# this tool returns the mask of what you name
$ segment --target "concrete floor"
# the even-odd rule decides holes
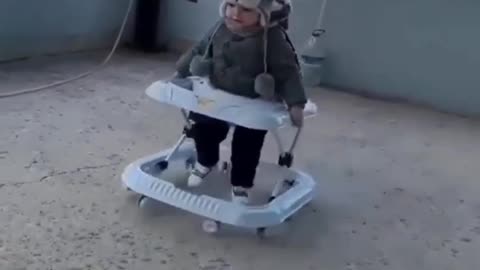
[[[119,175],[129,162],[172,145],[181,130],[182,122],[176,109],[155,103],[144,95],[144,89],[152,82],[172,73],[172,56],[150,56],[121,52],[105,70],[84,80],[42,92],[0,100],[0,269],[77,269],[124,269],[133,270],[166,269],[256,269],[335,269],[356,270],[379,269],[385,270],[426,269],[445,270],[458,269],[480,269],[480,142],[480,121],[461,118],[407,105],[386,103],[318,89],[311,89],[311,98],[319,104],[320,112],[318,117],[309,121],[298,150],[297,164],[315,177],[319,185],[318,196],[312,204],[300,212],[290,225],[282,227],[266,240],[260,241],[251,233],[229,230],[214,237],[201,232],[200,218],[161,205],[140,210],[136,206],[134,197],[121,191]],[[93,53],[44,58],[0,65],[0,92],[42,84],[84,71],[102,58],[102,54]],[[264,159],[275,159],[274,145],[269,137],[264,153]]]

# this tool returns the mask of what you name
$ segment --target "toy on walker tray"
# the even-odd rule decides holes
[[[123,187],[140,195],[139,206],[144,206],[146,199],[152,199],[206,218],[203,224],[203,229],[209,233],[216,233],[222,223],[245,228],[256,229],[259,236],[264,236],[266,228],[281,224],[287,220],[295,213],[312,200],[316,183],[311,176],[301,171],[291,168],[293,160],[293,151],[302,129],[297,130],[291,146],[288,150],[284,149],[278,131],[281,127],[291,124],[289,114],[284,104],[277,102],[241,97],[213,88],[208,79],[199,77],[189,77],[178,82],[170,81],[159,81],[152,84],[146,91],[147,95],[158,102],[169,104],[180,108],[187,123],[179,140],[172,148],[136,161],[127,166],[122,175]],[[280,156],[277,164],[270,164],[277,171],[287,172],[276,179],[270,196],[265,198],[263,205],[242,205],[204,194],[196,194],[167,179],[168,171],[178,169],[172,163],[183,164],[181,169],[186,172],[193,167],[196,161],[196,151],[193,143],[186,140],[191,138],[190,130],[193,123],[188,119],[188,111],[194,112],[229,122],[233,126],[237,125],[255,129],[267,130],[272,132],[279,148]],[[314,116],[317,110],[316,106],[309,101],[305,107],[305,118]],[[228,172],[228,162],[222,162],[220,168],[222,172]]]

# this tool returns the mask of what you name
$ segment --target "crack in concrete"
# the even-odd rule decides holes
[[[95,170],[110,167],[115,166],[121,164],[121,162],[116,162],[116,163],[100,165],[96,166],[87,166],[74,169],[75,170],[65,171],[56,172],[54,171],[52,172],[48,175],[41,178],[38,182],[42,182],[48,180],[46,179],[52,178],[58,176],[69,174],[72,174],[87,170]]]
[[[106,168],[114,166],[121,164],[121,162],[117,162],[115,163],[108,164],[93,166],[86,166],[74,169],[75,170],[63,171],[57,172],[53,171],[48,175],[44,176],[37,181],[25,182],[2,183],[0,183],[0,189],[7,186],[12,186],[19,187],[26,184],[31,184],[44,182],[51,178],[52,178],[63,175],[68,175],[77,173],[88,170],[94,170]]]

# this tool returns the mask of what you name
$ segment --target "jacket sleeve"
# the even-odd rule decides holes
[[[307,98],[302,80],[300,68],[295,51],[292,44],[287,39],[286,33],[282,30],[277,28],[273,28],[269,30],[267,57],[269,73],[273,76],[275,80],[276,92],[283,100],[287,104],[289,108],[293,106],[299,106],[303,107],[307,102]]]
[[[206,35],[191,48],[180,57],[176,63],[176,70],[180,78],[181,77],[187,77],[191,75],[190,70],[190,64],[193,58],[197,55],[203,55],[208,48],[211,39],[222,22],[223,21],[218,21],[206,34]]]

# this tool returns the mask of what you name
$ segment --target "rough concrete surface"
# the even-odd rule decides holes
[[[237,230],[226,231],[216,236],[207,235],[201,229],[201,218],[161,205],[138,210],[135,197],[120,190],[120,173],[129,162],[172,145],[181,131],[182,121],[176,109],[156,103],[145,96],[144,91],[149,84],[171,74],[173,56],[156,56],[138,54],[122,51],[107,68],[89,78],[43,92],[0,100],[0,269],[12,270],[17,269],[124,269],[133,270],[168,269],[256,269],[331,269],[358,270],[381,269],[431,269],[440,270],[463,269],[480,269],[480,161],[480,122],[401,104],[392,104],[319,89],[310,90],[313,101],[318,102],[320,114],[308,122],[297,152],[297,166],[315,177],[319,185],[316,199],[287,225],[264,240],[258,240],[253,233]],[[103,55],[96,53],[56,56],[0,65],[0,92],[38,85],[79,73],[94,65]],[[274,145],[269,137],[264,152],[264,159],[275,159]]]

